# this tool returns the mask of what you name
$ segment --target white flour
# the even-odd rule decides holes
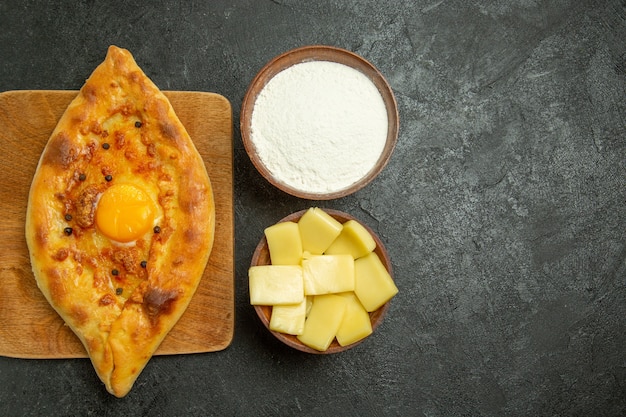
[[[360,72],[346,65],[324,61],[313,61],[296,64],[280,72],[269,81],[257,97],[251,119],[251,138],[261,161],[277,180],[300,191],[311,193],[325,193],[343,190],[356,182],[368,173],[378,160],[385,145],[388,126],[386,109],[382,97],[373,82]]]

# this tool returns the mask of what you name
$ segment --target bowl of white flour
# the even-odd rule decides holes
[[[265,65],[252,81],[244,98],[241,111],[240,126],[243,143],[252,162],[262,176],[279,189],[298,197],[313,200],[326,200],[338,198],[354,193],[371,182],[387,164],[397,141],[399,120],[396,100],[390,87],[379,70],[363,58],[347,50],[326,46],[307,46],[292,50],[278,56]]]

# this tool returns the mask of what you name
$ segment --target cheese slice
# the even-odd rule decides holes
[[[302,259],[302,266],[304,285],[304,290],[306,295],[315,295],[333,293],[337,293],[354,290],[355,282],[354,261],[351,255],[310,255],[306,258]]]
[[[293,222],[281,222],[269,227],[264,230],[268,245],[272,265],[295,265],[299,264],[303,252],[301,239],[297,223]]]
[[[373,252],[355,261],[355,293],[367,311],[370,312],[375,311],[392,298],[396,294],[398,293],[398,289],[390,275],[375,252]]]
[[[326,249],[325,254],[350,254],[355,260],[371,252],[375,249],[376,245],[375,241],[371,235],[364,226],[354,220],[349,220],[343,224],[343,228],[341,232],[331,245]]]
[[[273,306],[269,325],[271,330],[283,333],[295,335],[299,335],[303,333],[307,310],[308,298],[310,297],[305,297],[299,304],[277,305]]]
[[[327,213],[321,209],[316,207],[310,207],[298,222],[302,245],[303,250],[312,254],[322,254],[331,244],[341,232],[343,225]]]
[[[347,299],[335,294],[326,294],[315,296],[307,319],[305,324],[303,333],[297,337],[302,343],[316,350],[321,351],[327,350],[334,338],[342,322],[346,307]]]
[[[249,267],[249,281],[250,301],[252,305],[283,305],[296,304],[302,302],[304,298],[304,293],[302,272],[302,268],[297,265],[263,265]]]
[[[362,305],[359,300],[353,292],[338,294],[347,300],[344,316],[336,335],[336,339],[341,346],[347,346],[363,339],[372,333],[371,319],[368,313]]]

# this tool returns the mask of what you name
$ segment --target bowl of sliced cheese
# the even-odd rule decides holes
[[[250,302],[264,326],[278,339],[287,345],[303,352],[319,354],[338,353],[354,347],[372,334],[381,323],[391,300],[398,292],[392,276],[392,269],[388,254],[379,237],[368,227],[350,215],[341,211],[311,207],[288,216],[264,230],[264,236],[256,247],[248,273],[250,296]]]

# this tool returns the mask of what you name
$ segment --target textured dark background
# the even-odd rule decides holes
[[[0,91],[16,89],[78,89],[113,43],[131,50],[142,68],[162,89],[211,91],[224,95],[233,105],[236,237],[236,329],[232,346],[219,353],[153,358],[126,399],[115,399],[106,393],[87,360],[24,360],[0,358],[0,415],[309,416],[625,416],[626,410],[626,3],[622,1],[537,0],[273,1],[207,1],[177,2],[97,1],[60,2],[0,0]],[[326,44],[346,48],[373,62],[387,78],[396,95],[402,122],[397,147],[385,171],[364,190],[331,202],[311,202],[290,197],[269,185],[254,169],[243,148],[238,128],[240,103],[251,79],[268,60],[289,49],[309,44]],[[334,356],[304,355],[281,345],[264,330],[248,304],[247,267],[263,228],[292,212],[317,204],[352,213],[379,233],[392,257],[399,292],[378,332],[352,351]]]

